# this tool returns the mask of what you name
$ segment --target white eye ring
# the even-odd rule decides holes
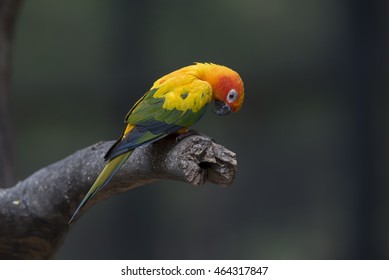
[[[227,100],[230,104],[231,103],[237,100],[239,95],[238,94],[236,90],[235,89],[231,89],[227,95]]]

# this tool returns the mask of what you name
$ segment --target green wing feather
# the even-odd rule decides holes
[[[105,158],[109,160],[121,154],[132,150],[141,145],[159,140],[167,135],[178,131],[178,130],[192,126],[204,115],[208,105],[212,99],[212,88],[207,82],[196,79],[191,76],[179,76],[170,78],[165,81],[157,87],[150,89],[131,109],[127,114],[125,118],[125,122],[135,127],[130,132],[122,136],[109,151]]]
[[[194,125],[199,120],[206,110],[207,105],[212,101],[212,88],[207,82],[190,77],[184,80],[181,76],[168,79],[161,85],[157,88],[153,88],[143,96],[141,102],[139,102],[130,110],[126,116],[125,121],[130,124],[147,128],[154,126],[156,122],[161,122],[166,124],[184,127],[189,127]]]

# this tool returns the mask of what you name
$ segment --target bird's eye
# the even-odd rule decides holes
[[[236,90],[235,89],[231,89],[228,94],[227,97],[227,101],[231,103],[237,100],[238,98],[238,94]]]

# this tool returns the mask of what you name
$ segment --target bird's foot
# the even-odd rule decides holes
[[[190,136],[196,135],[201,136],[203,136],[211,139],[212,142],[215,142],[215,140],[204,134],[193,129],[184,128],[180,130],[179,130],[176,138],[176,142],[178,142]]]

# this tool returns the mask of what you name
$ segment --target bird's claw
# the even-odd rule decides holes
[[[197,131],[197,130],[192,129],[188,129],[186,132],[178,134],[176,138],[176,142],[178,143],[179,142],[185,138],[189,137],[190,136],[196,135],[205,137],[209,138],[212,142],[216,142],[214,141],[216,140],[202,133]]]

